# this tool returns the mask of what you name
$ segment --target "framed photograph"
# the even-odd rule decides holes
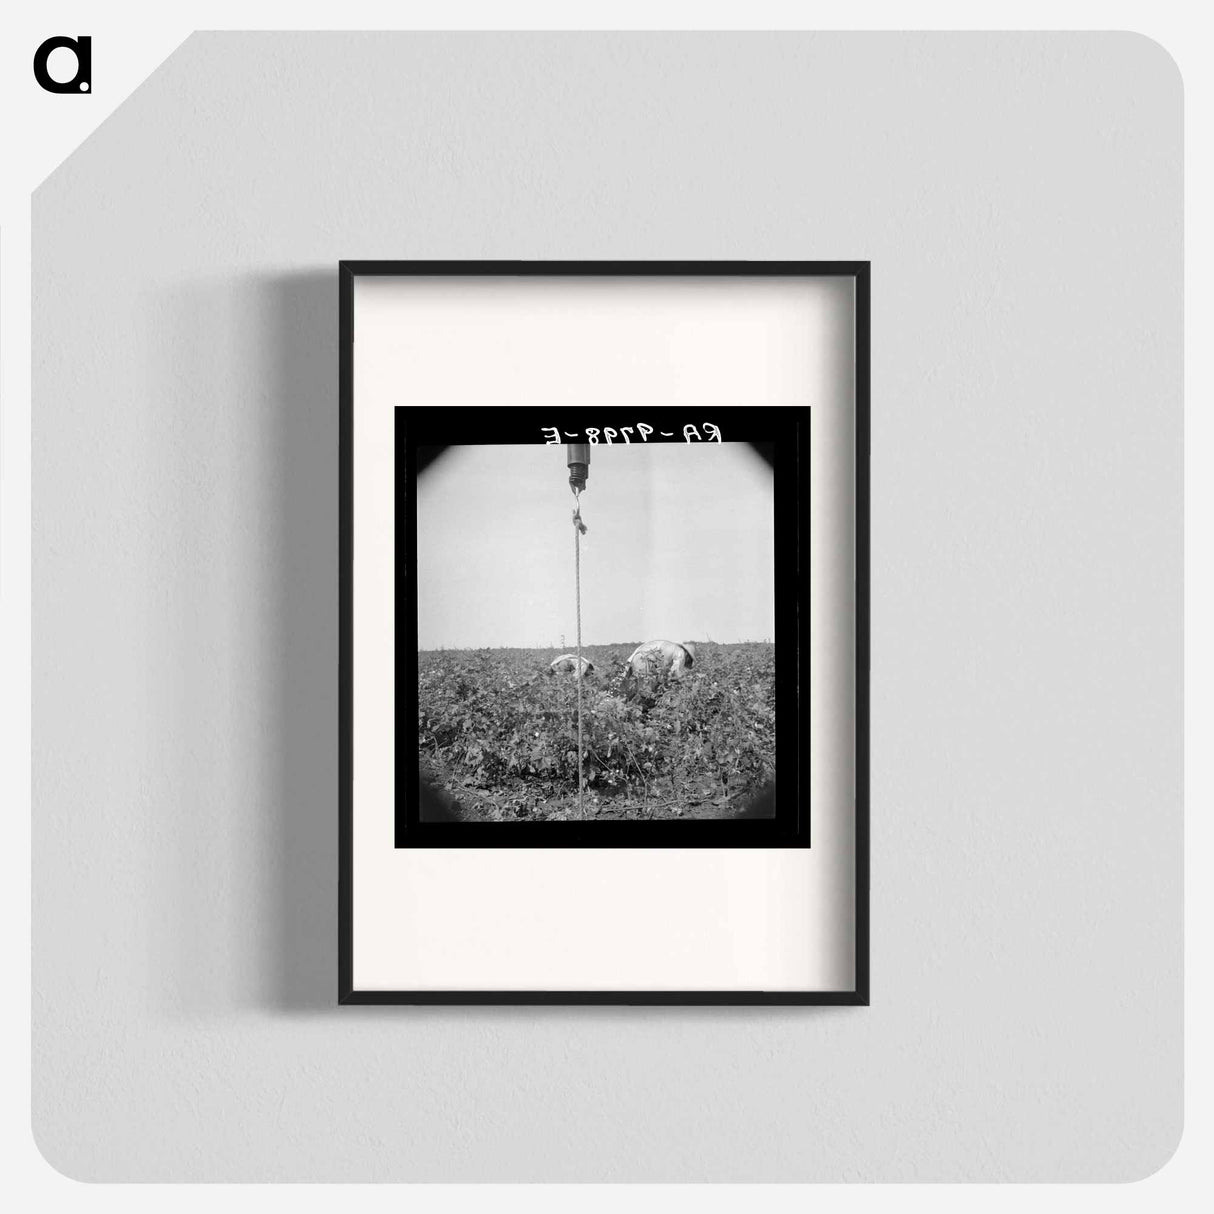
[[[386,262],[340,263],[341,507],[340,598],[340,1003],[868,1004],[868,670],[869,264],[865,262]]]

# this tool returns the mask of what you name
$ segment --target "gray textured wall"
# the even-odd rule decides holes
[[[41,1150],[63,1172],[90,1179],[1120,1180],[1144,1176],[1166,1161],[1181,1131],[1181,80],[1166,52],[1136,35],[380,36],[196,35],[37,191],[34,201],[34,1128]],[[336,261],[342,257],[872,258],[873,270],[873,1007],[805,1010],[336,1009]]]

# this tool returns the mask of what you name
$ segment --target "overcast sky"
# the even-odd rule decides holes
[[[582,644],[605,644],[658,638],[731,642],[774,638],[774,553],[772,475],[767,465],[746,443],[595,445],[581,511],[589,532],[582,538]],[[418,491],[418,640],[420,649],[494,647],[573,648],[575,637],[574,543],[565,446],[452,446],[420,475]]]

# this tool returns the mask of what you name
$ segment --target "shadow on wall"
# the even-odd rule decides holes
[[[334,1009],[337,989],[338,839],[338,390],[337,273],[335,268],[274,280],[273,350],[270,439],[275,445],[281,477],[276,524],[277,605],[282,641],[277,657],[278,760],[280,767],[271,813],[271,914],[264,933],[264,970],[278,979],[268,985],[275,1004],[286,1009]]]
[[[145,531],[136,532],[126,613],[140,621],[138,668],[148,725],[126,756],[138,795],[156,814],[144,840],[153,886],[143,919],[167,1011],[212,1019],[243,1007],[320,1011],[337,1007],[338,581],[338,464],[337,267],[332,269],[287,276],[256,275],[174,283],[151,301],[146,330],[155,335],[153,383],[133,385],[131,417],[118,458],[127,460],[129,509]]]

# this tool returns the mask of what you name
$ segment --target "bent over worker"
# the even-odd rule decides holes
[[[693,665],[695,657],[695,647],[693,642],[676,643],[666,640],[651,640],[638,647],[625,663],[623,689],[627,698],[634,698],[643,691],[651,696],[659,685],[670,679],[680,680]]]

